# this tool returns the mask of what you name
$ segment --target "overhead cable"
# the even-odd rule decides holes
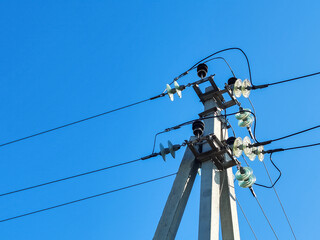
[[[101,113],[85,118],[59,126],[54,128],[43,131],[24,137],[20,138],[4,143],[0,144],[0,147],[4,147],[4,146],[19,142],[27,139],[35,137],[41,135],[58,130],[64,128],[77,124],[96,118],[112,113],[118,111],[137,105],[142,103],[156,99],[162,97],[166,95],[166,93],[163,93],[156,96],[140,101],[124,106],[111,110]]]
[[[26,187],[21,189],[15,190],[8,192],[0,194],[0,198],[1,197],[8,195],[14,194],[16,193],[25,191],[40,187],[41,187],[52,184],[76,178],[95,173],[118,167],[125,165],[126,165],[142,160],[141,158],[130,161],[124,162],[119,164],[113,165],[106,167],[78,174],[67,177],[54,180],[32,186]]]
[[[246,54],[241,48],[233,47],[234,48],[229,48],[223,49],[212,54],[206,57],[199,61],[186,71],[184,72],[174,79],[175,80],[177,80],[182,77],[188,74],[189,72],[190,71],[196,68],[199,64],[204,62],[206,60],[213,56],[221,53],[227,51],[236,50],[241,52],[244,56],[246,60],[248,68],[249,74],[249,79],[251,83],[251,85],[253,85],[252,81],[251,70],[249,60]]]
[[[254,185],[255,185],[266,188],[273,188],[279,180],[282,175],[282,173],[280,169],[276,166],[272,159],[272,154],[274,153],[271,153],[270,156],[270,160],[273,165],[277,170],[279,173],[279,175],[275,182],[274,183],[273,182],[271,186],[267,186],[262,184],[254,183]],[[265,166],[264,160],[263,163]]]
[[[46,208],[34,211],[19,215],[13,217],[7,218],[0,220],[0,223],[5,222],[16,219],[24,217],[38,213],[54,209],[64,206],[76,203],[90,199],[117,192],[127,189],[135,187],[142,185],[160,180],[176,175],[176,173],[174,173],[172,174],[167,175],[157,178],[153,179],[135,184],[120,188],[109,191],[94,195],[83,198],[76,200],[64,203]]]
[[[276,181],[274,184],[271,178],[270,174],[265,163],[263,162],[264,167],[266,171],[271,184],[280,205],[285,216],[287,222],[291,230],[291,232],[295,239],[297,239],[292,226],[289,219],[287,214],[282,203],[278,194],[276,190],[275,185]],[[280,177],[279,175],[279,178],[276,180],[277,182]],[[280,171],[277,167],[276,168]],[[271,159],[271,154],[270,157]],[[273,164],[272,160],[271,161]],[[280,173],[281,175],[281,172]]]
[[[258,240],[258,239],[248,219],[241,205],[240,204],[240,203],[237,197],[234,196],[235,199],[245,219],[248,224],[249,228],[250,226],[251,231],[253,234],[255,239]]]
[[[263,152],[268,154],[272,153],[285,151],[294,150],[298,149],[311,147],[315,146],[319,146],[320,145],[320,141],[319,143],[316,143],[307,145],[299,146],[288,148],[283,148],[273,149],[265,151]]]
[[[273,233],[277,240],[279,240],[279,239],[272,225],[265,212],[256,195],[254,196],[262,212],[270,227]]]
[[[319,75],[320,73],[320,72],[316,72],[316,73],[309,74],[293,78],[289,79],[276,82],[272,83],[265,84],[252,86],[252,89],[260,89],[265,88],[270,86],[284,83],[293,81],[305,78],[310,77],[317,75]]]
[[[15,190],[0,194],[0,198],[1,197],[17,193],[33,189],[37,188],[56,183],[72,179],[80,177],[87,175],[96,173],[118,167],[134,163],[142,160],[146,160],[157,156],[161,154],[162,153],[152,153],[152,154],[133,160],[117,164],[93,170],[70,176],[54,180],[39,184],[32,186],[27,187],[20,189]],[[184,144],[183,144],[179,146],[184,146]]]
[[[266,145],[276,141],[278,141],[298,135],[315,129],[320,128],[320,125],[316,125],[316,126],[303,130],[297,132],[281,137],[274,139],[261,142],[260,142],[256,144],[252,144],[255,146],[262,145]]]

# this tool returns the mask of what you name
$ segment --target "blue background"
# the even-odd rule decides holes
[[[319,71],[320,36],[319,31],[319,1],[97,1],[1,1],[0,6],[0,103],[0,141],[5,142],[143,99],[161,93],[166,84],[197,61],[215,51],[229,47],[241,47],[248,55],[251,62],[253,83],[262,84]],[[192,88],[183,92],[183,98],[171,102],[167,97],[71,127],[1,148],[0,153],[0,193],[134,159],[151,153],[154,134],[176,124],[195,118],[203,108]],[[164,180],[91,200],[0,224],[0,238],[5,240],[46,239],[152,239],[174,178]],[[179,151],[175,160],[169,157],[167,163],[157,158],[34,190],[0,198],[0,219],[6,218],[176,172],[183,152]],[[251,97],[258,113],[257,138],[263,140],[279,137],[319,124],[319,76],[252,92]],[[274,160],[283,171],[283,176],[277,186],[278,191],[293,225],[298,239],[316,239],[318,234],[319,210],[319,148],[306,149],[274,154]],[[256,192],[280,239],[293,239],[273,191],[256,187]],[[275,239],[249,190],[236,187],[236,193],[259,239]],[[197,178],[176,239],[197,239],[199,202],[199,178]],[[307,144],[319,141],[319,129],[299,136],[275,143],[266,149]],[[247,66],[242,55],[237,52],[223,53],[240,79],[248,78]],[[209,72],[216,75],[216,83],[222,87],[231,74],[224,63],[219,60],[209,64]],[[159,137],[160,142],[166,144],[167,140],[179,143],[193,135],[190,126]],[[262,164],[256,160],[252,165],[259,183],[269,183]],[[254,238],[239,209],[238,212],[242,240]],[[181,84],[197,80],[196,72],[192,72],[181,80]],[[266,163],[275,179],[277,175],[266,158]],[[247,131],[237,128],[238,135],[244,137]],[[249,106],[246,99],[240,98],[244,106]],[[234,116],[229,119],[236,128]]]

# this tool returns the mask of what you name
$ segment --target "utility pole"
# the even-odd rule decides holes
[[[223,117],[216,117],[203,120],[205,124],[204,135],[204,142],[199,148],[199,141],[194,137],[191,138],[183,158],[161,217],[154,236],[154,240],[174,240],[196,176],[198,168],[201,167],[201,181],[200,204],[199,225],[198,240],[219,240],[219,218],[221,221],[222,239],[226,240],[239,240],[240,238],[236,204],[232,168],[231,167],[237,165],[237,161],[232,155],[231,151],[226,150],[222,142],[228,137],[227,130],[227,124]],[[219,115],[222,110],[237,104],[237,100],[233,96],[231,91],[227,87],[221,91],[213,81],[213,75],[207,78],[212,86],[207,88],[204,94],[197,85],[193,87],[204,106],[204,112],[199,114],[201,117],[205,116],[207,117]],[[232,101],[226,102],[222,96],[226,91],[229,95]]]

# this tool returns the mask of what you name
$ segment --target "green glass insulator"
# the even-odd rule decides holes
[[[245,138],[244,136],[243,143],[243,150],[246,156],[247,156],[251,155],[252,151],[252,149],[250,145],[251,145],[251,141],[249,137],[247,135]]]
[[[176,92],[180,99],[181,97],[182,99],[182,96],[179,84],[175,81],[174,82],[174,86],[176,90]]]
[[[235,115],[236,119],[238,120],[242,120],[248,117],[249,115],[250,117],[251,111],[250,109],[244,109],[242,110],[246,110],[241,112],[240,112],[236,114]]]
[[[249,167],[243,167],[244,173],[241,173],[240,170],[237,171],[235,175],[236,179],[239,181],[244,181],[248,179],[252,174],[253,172],[251,168]]]
[[[248,127],[252,124],[254,120],[252,116],[249,116],[243,119],[244,120],[239,120],[238,125],[240,127]]]
[[[169,84],[167,84],[166,87],[167,93],[171,101],[175,100],[174,99],[173,91],[172,90]]]
[[[241,156],[242,152],[242,141],[241,137],[239,137],[234,141],[233,148],[233,152],[234,156],[239,157]]]
[[[238,98],[241,96],[242,92],[241,90],[242,86],[242,81],[241,79],[237,79],[235,83],[234,82],[234,87],[233,91],[234,95]]]
[[[249,80],[247,79],[245,79],[242,84],[241,91],[244,97],[247,98],[249,97],[251,88],[251,84]]]
[[[247,180],[243,181],[239,181],[239,183],[238,183],[240,187],[244,188],[248,188],[252,186],[256,181],[256,177],[253,175],[251,175]]]
[[[249,156],[248,154],[248,158],[252,161],[254,161],[257,155],[257,147],[252,147],[251,150],[252,148],[252,152]]]
[[[258,159],[262,162],[264,159],[264,146],[260,145],[262,146],[258,146],[257,153],[258,153],[257,156],[258,154]]]

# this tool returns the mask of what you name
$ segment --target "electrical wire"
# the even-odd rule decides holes
[[[249,79],[251,83],[252,87],[253,85],[252,81],[251,70],[249,60],[246,54],[241,48],[233,47],[234,48],[229,48],[223,49],[212,54],[206,57],[199,61],[186,71],[184,72],[174,79],[174,81],[176,81],[182,77],[183,77],[189,73],[189,71],[193,70],[194,69],[201,63],[213,56],[226,51],[237,50],[241,52],[244,56],[246,60],[248,68],[249,75]],[[225,63],[226,62],[230,69],[233,75],[235,76],[230,66],[224,58]],[[207,61],[205,62],[211,61],[217,59],[223,59],[221,58],[211,58],[213,59]],[[173,82],[173,81],[169,84],[171,85]]]
[[[211,57],[220,53],[227,51],[233,50],[237,50],[241,52],[244,56],[246,59],[247,64],[249,73],[249,79],[251,83],[251,85],[253,85],[252,81],[251,70],[249,60],[246,54],[241,48],[233,47],[234,48],[229,48],[223,49],[212,54],[206,57],[199,61],[195,64],[189,69],[188,68],[187,72],[192,70],[196,68],[198,64],[199,64]]]
[[[288,148],[283,148],[273,149],[265,151],[264,152],[264,153],[269,154],[277,152],[281,152],[285,151],[298,149],[311,147],[315,146],[319,146],[320,144],[320,142],[316,143],[307,145],[299,146]]]
[[[159,132],[155,135],[154,140],[152,153],[154,153],[155,149],[156,142],[157,136],[163,133],[165,133],[165,131],[161,131],[163,132]]]
[[[159,132],[155,135],[153,147],[153,151],[154,153],[156,141],[158,136],[161,134],[169,132],[173,130],[176,130],[184,126],[189,125],[198,120],[203,120],[210,119],[218,117],[225,117],[234,115],[240,112],[235,112],[231,113],[222,115],[218,115],[206,117],[202,117],[197,119],[190,120],[183,123],[177,125],[173,127],[168,128],[160,132]],[[244,112],[252,112],[245,110],[241,110]],[[233,131],[234,135],[235,135],[234,129]],[[254,117],[255,119],[255,115],[253,113]]]
[[[272,226],[272,225],[265,213],[265,212],[262,207],[262,206],[259,201],[256,195],[254,196],[262,212],[270,227],[276,238],[276,239],[280,240],[279,239],[273,227]]]
[[[67,177],[58,179],[51,181],[24,188],[8,192],[0,194],[0,198],[1,197],[17,193],[29,190],[40,187],[68,180],[80,177],[91,174],[103,171],[110,169],[137,162],[143,159],[141,159],[141,158],[130,161],[124,162],[119,164],[113,165],[98,169],[82,173]]]
[[[271,189],[269,188],[274,188],[274,187],[281,177],[282,176],[282,172],[281,171],[276,165],[273,161],[272,159],[272,155],[273,153],[285,151],[298,149],[303,148],[311,147],[320,145],[320,143],[316,143],[314,144],[306,145],[302,146],[298,146],[289,148],[282,148],[274,149],[266,151],[263,152],[269,154],[270,154],[270,161],[275,168],[276,168],[279,173],[279,175],[275,182],[270,186],[262,185],[264,184],[254,183],[254,185],[261,187]],[[264,162],[263,162],[264,165],[266,169],[266,166]],[[246,161],[244,157],[243,157],[245,161]]]
[[[313,76],[318,75],[320,74],[320,72],[316,72],[316,73],[309,74],[293,78],[285,80],[272,83],[266,84],[264,84],[268,86],[266,87],[270,86],[284,83],[297,80],[300,79],[301,79]]]
[[[234,137],[236,137],[236,134],[234,129],[230,123],[228,119],[226,120],[230,127],[232,131]]]
[[[127,105],[108,111],[98,114],[72,122],[50,129],[43,131],[24,137],[17,139],[4,143],[0,144],[0,147],[2,147],[15,143],[35,137],[41,135],[58,130],[64,128],[77,124],[93,119],[99,117],[118,111],[149,101],[162,97],[166,95],[167,94],[163,93],[151,98],[150,98],[140,101]]]
[[[244,154],[241,155],[247,166],[250,167],[250,164],[249,166],[248,162],[243,155]]]
[[[291,134],[287,135],[283,137],[278,138],[271,140],[269,140],[273,142],[277,141],[282,140],[286,138],[292,137],[293,136],[298,135],[302,133],[303,133],[316,129],[320,127],[320,125],[319,125],[312,127],[298,132]]]
[[[248,100],[253,110],[253,114],[255,118],[254,124],[254,128],[253,132],[254,140],[258,143],[259,143],[256,137],[256,126],[257,122],[256,111],[254,106],[252,102],[248,96]]]
[[[64,206],[76,203],[90,199],[117,192],[127,189],[135,187],[142,185],[160,180],[176,175],[176,173],[174,173],[172,174],[167,175],[157,178],[153,179],[135,184],[120,188],[109,191],[94,195],[83,198],[76,200],[64,203],[46,208],[35,211],[30,212],[12,217],[0,220],[0,223],[16,219],[24,217],[38,213],[54,209]]]
[[[206,63],[214,60],[220,59],[224,61],[227,65],[233,76],[234,77],[236,77],[231,67],[225,58],[221,57],[214,57],[216,58],[212,58],[202,63]]]
[[[283,151],[293,150],[298,149],[311,147],[320,145],[320,142],[318,143],[307,145],[299,146],[288,148],[284,148]]]
[[[253,146],[258,145],[256,146],[261,145],[266,145],[276,141],[278,141],[294,136],[310,131],[315,129],[320,128],[320,125],[316,125],[316,126],[303,130],[297,132],[281,137],[274,139],[269,140],[261,142],[256,143],[258,144],[253,144]]]
[[[157,156],[161,154],[162,153],[155,153],[153,152],[152,154],[133,160],[117,164],[109,166],[102,168],[96,169],[91,171],[85,172],[67,177],[54,180],[32,186],[27,187],[0,194],[0,198],[1,197],[17,193],[33,189],[60,182],[76,178],[91,174],[97,173],[103,171],[114,168],[130,164],[143,160],[146,160]],[[182,143],[184,144],[178,145],[181,147],[186,145],[186,142]],[[176,152],[178,150],[177,148]]]
[[[295,234],[293,230],[293,228],[288,217],[283,205],[278,194],[276,190],[275,185],[276,182],[274,184],[273,182],[270,175],[268,170],[266,164],[263,162],[265,170],[266,170],[267,174],[271,184],[272,184],[272,187],[275,193],[279,203],[286,218],[288,224],[295,239],[297,239]],[[280,175],[279,178],[276,180],[277,182],[281,175],[281,171],[277,168],[280,172]],[[271,158],[272,153],[270,156],[270,160]],[[272,160],[271,161],[273,164]]]
[[[269,189],[274,187],[279,180],[282,175],[282,173],[280,169],[276,166],[272,159],[272,154],[274,153],[271,153],[270,156],[270,160],[273,165],[277,170],[279,173],[279,175],[275,182],[274,183],[273,182],[271,186],[267,186],[262,184],[255,183],[253,184],[261,187],[268,188],[269,188]],[[266,166],[263,160],[263,163],[266,169]]]
[[[240,208],[241,211],[243,215],[251,230],[251,231],[253,234],[256,240],[258,240],[258,239],[248,219],[239,201],[237,197],[234,196],[235,199],[237,203]]]

